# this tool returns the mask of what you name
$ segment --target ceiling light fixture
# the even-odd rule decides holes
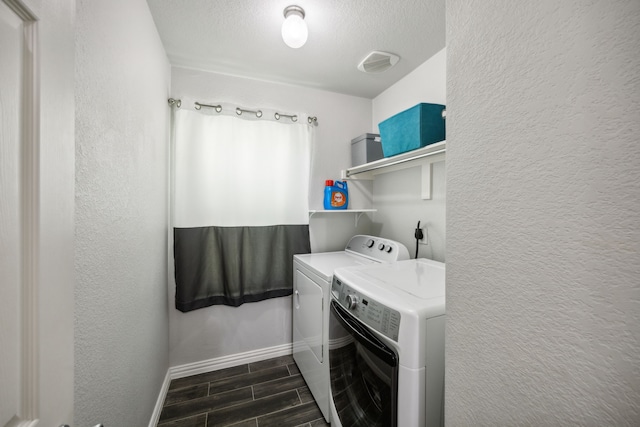
[[[305,14],[304,10],[300,7],[292,4],[284,9],[284,14],[285,20],[282,26],[282,37],[285,43],[292,48],[299,48],[306,43],[308,36],[308,31],[306,23],[304,20]]]

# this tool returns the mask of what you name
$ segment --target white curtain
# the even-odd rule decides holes
[[[182,108],[174,111],[173,200],[172,219],[174,230],[174,254],[176,270],[176,307],[183,312],[214,304],[239,305],[243,303],[292,294],[292,254],[309,252],[308,221],[308,190],[313,127],[302,120],[294,124],[288,116],[276,121],[270,111],[263,112],[259,120],[249,112],[237,117],[234,109],[226,108],[227,114],[218,114],[211,108],[198,111]]]
[[[308,192],[312,127],[306,124],[280,122],[265,119],[253,120],[224,115],[208,115],[202,112],[179,109],[176,114],[174,225],[178,227],[216,226],[256,226],[282,224],[308,224]]]

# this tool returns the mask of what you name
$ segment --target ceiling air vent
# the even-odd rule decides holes
[[[399,60],[399,56],[389,53],[377,51],[373,51],[364,58],[357,67],[360,71],[367,73],[379,73],[385,71],[395,65]]]

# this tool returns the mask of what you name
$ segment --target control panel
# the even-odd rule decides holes
[[[350,240],[345,249],[346,251],[350,251],[382,262],[391,262],[409,259],[409,253],[407,248],[401,243],[392,240],[366,235],[356,235]]]
[[[352,288],[334,276],[332,284],[332,297],[353,316],[368,326],[397,342],[398,338],[401,316],[397,310],[391,309]]]

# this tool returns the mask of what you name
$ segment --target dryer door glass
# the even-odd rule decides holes
[[[357,427],[395,427],[397,423],[397,395],[398,357],[394,350],[379,339],[364,325],[332,300],[330,314],[330,326],[329,355],[332,398],[342,426]]]

